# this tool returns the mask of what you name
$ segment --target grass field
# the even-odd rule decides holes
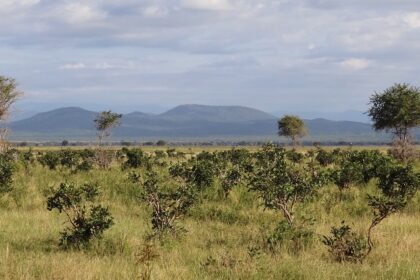
[[[151,231],[149,206],[138,199],[138,186],[128,180],[128,171],[122,171],[119,165],[115,164],[108,170],[95,169],[91,171],[72,174],[65,170],[49,170],[37,163],[26,169],[20,166],[14,177],[13,191],[0,197],[0,279],[140,279],[146,269],[151,270],[151,279],[371,279],[420,279],[420,193],[416,195],[403,212],[393,215],[375,228],[374,237],[375,249],[362,264],[338,263],[333,260],[320,240],[322,235],[327,235],[332,225],[338,225],[343,219],[358,232],[365,233],[372,218],[365,196],[374,188],[374,181],[363,187],[353,187],[341,193],[334,185],[324,187],[315,199],[295,211],[313,217],[316,221],[313,227],[315,239],[299,251],[294,250],[292,246],[286,245],[274,253],[256,249],[282,218],[281,214],[264,208],[254,194],[241,185],[234,188],[227,198],[222,198],[210,193],[208,198],[195,205],[181,223],[186,232],[178,237],[153,242],[152,250],[157,256],[148,267],[141,260],[141,253],[146,243],[144,236]],[[86,250],[63,250],[58,245],[60,233],[64,226],[65,218],[56,211],[51,212],[46,210],[46,196],[50,187],[57,186],[65,180],[80,183],[97,181],[101,187],[101,204],[109,207],[116,224],[105,233],[103,239],[95,242]],[[197,153],[202,147],[179,148],[184,152]],[[220,147],[210,147],[210,151],[224,149]],[[147,148],[148,153],[156,148]]]

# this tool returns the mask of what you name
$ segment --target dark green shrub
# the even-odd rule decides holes
[[[381,174],[379,178],[378,187],[381,193],[377,195],[368,195],[368,205],[372,208],[374,217],[368,230],[368,247],[369,245],[368,253],[370,253],[373,248],[372,233],[372,229],[378,225],[383,220],[394,213],[402,210],[413,197],[419,188],[420,182],[420,173],[414,171],[413,166],[407,166],[398,165],[394,166],[389,166],[381,170]]]
[[[13,175],[13,174],[15,170],[15,165],[12,158],[6,154],[0,154],[0,193],[4,193],[12,191]]]
[[[54,170],[59,166],[60,162],[60,156],[58,152],[52,151],[47,151],[38,158],[38,160],[41,164],[42,166],[47,167],[51,170]]]
[[[187,184],[183,184],[175,187],[167,186],[161,183],[158,179],[158,173],[151,171],[145,175],[146,177],[143,188],[142,199],[148,202],[152,209],[152,217],[151,221],[153,230],[158,234],[162,234],[168,232],[176,233],[182,228],[176,227],[176,222],[185,215],[196,200],[194,189]]]
[[[138,168],[144,166],[148,164],[148,159],[147,157],[142,150],[137,148],[133,149],[122,148],[122,152],[125,154],[126,160],[123,164],[123,169],[132,168]]]
[[[234,168],[230,168],[232,169],[227,170],[226,174],[222,180],[221,184],[224,194],[225,197],[227,197],[234,186],[235,186],[240,182],[241,178],[241,172]]]
[[[328,250],[337,262],[362,262],[367,253],[367,242],[365,238],[351,231],[350,227],[344,224],[344,221],[340,227],[332,227],[331,232],[331,236],[323,236],[322,242],[330,248]]]
[[[61,150],[59,154],[61,167],[62,166],[69,169],[76,169],[79,163],[80,157],[80,155],[78,151],[67,149],[63,150]]]
[[[99,187],[95,184],[86,184],[80,187],[67,183],[62,183],[58,188],[54,190],[51,196],[47,200],[47,209],[51,211],[56,208],[60,213],[65,213],[69,224],[61,233],[60,246],[64,248],[72,247],[79,249],[88,246],[90,241],[94,238],[101,238],[104,231],[110,228],[113,224],[113,218],[107,209],[98,204],[93,203],[99,194]]]
[[[257,160],[255,170],[250,179],[250,190],[256,192],[263,202],[266,208],[281,211],[284,217],[291,226],[293,223],[293,209],[295,205],[308,199],[314,195],[319,187],[325,183],[323,176],[319,176],[322,172],[316,172],[304,164],[297,164],[286,159],[286,150],[272,145],[268,145],[256,154]]]

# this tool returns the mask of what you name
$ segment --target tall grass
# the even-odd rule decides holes
[[[329,233],[330,227],[344,220],[359,232],[365,233],[372,217],[366,204],[366,193],[374,189],[371,185],[354,187],[341,193],[333,186],[327,186],[316,198],[297,211],[316,219],[314,227],[316,234],[313,242],[297,252],[286,246],[279,249],[274,253],[258,248],[282,218],[278,213],[264,209],[253,193],[248,192],[244,186],[235,187],[226,199],[214,193],[193,208],[182,224],[186,232],[177,238],[168,238],[154,244],[153,248],[157,255],[150,265],[152,279],[365,279],[420,279],[420,195],[418,194],[404,212],[392,216],[375,229],[374,237],[375,249],[363,264],[342,264],[334,262],[319,239]],[[14,178],[14,190],[0,198],[0,279],[140,279],[145,266],[141,259],[142,249],[147,242],[144,237],[151,231],[149,207],[137,198],[139,191],[138,187],[127,179],[127,171],[122,171],[117,165],[108,170],[94,170],[86,173],[70,174],[66,170],[51,171],[36,164],[26,171],[21,167]],[[49,188],[67,180],[79,183],[97,181],[102,188],[100,200],[103,206],[108,206],[115,219],[115,226],[105,233],[104,238],[93,243],[90,249],[82,251],[61,250],[58,245],[59,235],[65,221],[64,216],[46,210],[46,198]]]

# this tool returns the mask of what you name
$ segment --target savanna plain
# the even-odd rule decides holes
[[[414,193],[404,201],[404,205],[388,215],[372,231],[373,249],[366,256],[367,244],[365,238],[376,211],[369,203],[369,196],[384,196],[379,187],[383,165],[392,162],[392,166],[401,166],[386,155],[386,148],[307,148],[294,151],[273,146],[254,148],[150,148],[102,149],[99,165],[96,149],[39,148],[35,150],[24,148],[10,152],[9,156],[13,166],[10,184],[0,197],[0,279],[323,279],[420,279],[420,193]],[[68,210],[70,217],[75,214],[70,208],[80,203],[87,213],[92,205],[101,205],[113,219],[106,228],[75,246],[63,235],[72,233],[73,227],[64,207],[61,212],[48,203],[63,185],[77,187],[95,184],[95,202],[76,201]],[[352,231],[341,245],[336,242],[329,246],[325,244],[328,237],[332,238],[331,228],[346,224]],[[335,248],[346,246],[346,241],[359,241],[355,246],[363,256],[347,256],[355,253]],[[419,160],[409,163],[413,177],[419,177]],[[283,176],[290,177],[286,182],[273,173],[285,169]],[[277,200],[281,196],[291,198],[283,204]]]

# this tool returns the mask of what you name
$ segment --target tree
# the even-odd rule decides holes
[[[113,218],[108,209],[103,207],[99,204],[95,204],[95,200],[99,195],[99,187],[95,184],[86,184],[82,186],[78,186],[67,183],[61,183],[58,189],[53,189],[53,194],[47,199],[47,209],[51,211],[56,208],[60,213],[65,213],[67,217],[68,225],[61,233],[60,246],[64,248],[73,247],[79,249],[88,246],[93,238],[101,239],[104,231],[110,228],[114,223]]]
[[[278,121],[278,134],[279,136],[283,136],[291,138],[292,142],[292,144],[295,148],[299,143],[298,139],[307,135],[307,130],[303,121],[297,116],[289,115],[285,115],[283,118]]]
[[[13,103],[15,103],[22,94],[22,92],[17,89],[17,84],[16,80],[8,77],[0,76],[0,121],[2,122],[6,120],[10,112],[10,108]],[[6,147],[5,139],[7,135],[7,129],[3,127],[0,131],[0,138],[1,144],[0,149],[3,153]]]
[[[107,168],[111,161],[109,154],[106,150],[100,148],[103,146],[103,142],[105,138],[109,137],[111,133],[111,129],[119,125],[122,115],[115,113],[111,111],[102,111],[97,117],[94,121],[96,129],[98,132],[99,148],[97,152],[96,159],[98,164],[100,168]]]
[[[380,93],[375,93],[370,99],[371,107],[367,113],[371,118],[373,122],[373,126],[377,131],[381,130],[390,131],[395,135],[394,150],[399,159],[405,160],[409,157],[410,151],[410,145],[412,140],[411,129],[420,125],[420,89],[409,85],[410,84],[396,84]]]
[[[120,114],[115,113],[111,111],[102,111],[97,117],[94,121],[95,122],[95,126],[98,132],[99,145],[101,146],[103,142],[103,141],[106,137],[110,136],[110,133],[111,129],[119,125],[120,124],[120,120],[123,116]]]

